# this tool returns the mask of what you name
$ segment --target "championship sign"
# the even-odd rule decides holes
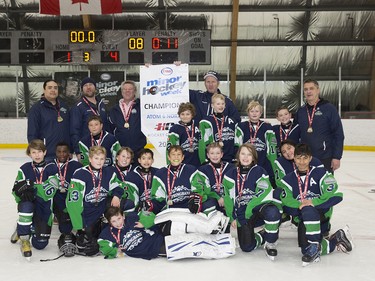
[[[168,132],[171,126],[179,121],[178,110],[180,104],[189,101],[188,64],[182,64],[179,66],[173,64],[163,65],[140,66],[140,87],[141,115],[142,122],[141,127],[142,131],[155,148],[161,155],[165,155]]]

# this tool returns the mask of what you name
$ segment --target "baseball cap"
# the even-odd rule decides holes
[[[219,74],[216,72],[211,70],[206,73],[205,74],[203,78],[204,80],[208,77],[212,77],[216,79],[217,81],[221,80],[219,78]]]
[[[84,78],[81,82],[81,89],[83,89],[83,86],[88,83],[90,83],[94,84],[94,85],[96,89],[96,84],[95,80],[89,77]]]

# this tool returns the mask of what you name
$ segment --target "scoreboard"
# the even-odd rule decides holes
[[[0,31],[0,65],[43,65],[66,64],[91,64],[96,65],[105,64],[116,65],[114,64],[138,65],[147,63],[156,64],[172,63],[178,60],[184,63],[200,65],[211,64],[211,30],[54,30],[32,31],[28,30],[20,31],[6,30]]]

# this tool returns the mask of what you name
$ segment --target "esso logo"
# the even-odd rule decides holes
[[[169,67],[166,67],[161,70],[161,74],[168,76],[172,74],[173,74],[173,70]]]
[[[102,73],[100,77],[101,79],[101,80],[105,81],[109,81],[111,79],[111,75],[107,73],[103,73],[103,75]]]

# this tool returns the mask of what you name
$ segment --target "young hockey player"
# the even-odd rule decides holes
[[[44,249],[48,244],[51,232],[51,228],[53,220],[52,210],[53,198],[58,188],[57,167],[52,163],[46,164],[44,158],[46,154],[46,147],[42,140],[37,139],[30,142],[26,151],[27,155],[32,159],[32,162],[28,162],[22,165],[18,171],[16,179],[13,187],[12,192],[18,205],[18,212],[19,218],[17,222],[17,235],[21,242],[21,254],[29,260],[32,254],[30,242],[30,235],[32,244],[35,249]],[[18,238],[12,241],[17,242]],[[34,230],[31,230],[32,226]]]
[[[232,163],[234,160],[236,152],[236,148],[234,145],[236,125],[236,122],[227,116],[223,114],[225,107],[225,97],[221,94],[213,94],[211,103],[214,113],[211,115],[202,119],[199,124],[199,128],[201,133],[201,139],[199,142],[199,156],[201,163],[205,162],[206,158],[206,146],[211,143],[218,142],[222,146],[223,152],[223,161]]]
[[[263,107],[256,101],[251,101],[247,107],[247,111],[249,119],[248,121],[241,122],[236,129],[236,146],[240,147],[243,143],[249,143],[253,145],[256,149],[258,157],[258,165],[264,168],[267,172],[270,177],[270,180],[273,186],[274,184],[273,171],[272,166],[274,161],[277,157],[277,147],[275,135],[270,124],[263,121],[260,118],[263,112]]]
[[[129,213],[124,217],[122,210],[116,207],[109,207],[105,215],[110,225],[103,229],[99,236],[98,243],[102,254],[108,259],[119,257],[124,254],[131,257],[147,259],[148,260],[161,256],[168,256],[168,260],[174,260],[186,258],[212,258],[216,259],[229,257],[235,254],[235,240],[228,234],[215,234],[217,235],[203,234],[206,232],[210,233],[220,227],[223,220],[223,215],[212,216],[210,219],[189,213],[181,212],[183,209],[176,209],[172,212],[167,212],[173,209],[169,209],[161,218],[162,222],[164,219],[171,220],[171,225],[180,224],[182,219],[184,225],[183,232],[176,235],[169,235],[165,237],[160,234],[158,227],[154,226],[146,230],[140,221],[143,214]],[[186,234],[192,229],[201,231],[198,233],[192,233]]]
[[[292,216],[298,217],[299,221],[298,228],[298,241],[301,248],[303,266],[320,261],[320,255],[328,254],[333,251],[336,247],[345,252],[349,252],[353,249],[348,229],[340,229],[326,240],[321,233],[327,232],[328,228],[333,206],[341,202],[343,194],[338,191],[338,186],[336,181],[332,174],[326,171],[324,167],[315,167],[310,165],[312,157],[311,148],[305,144],[299,144],[295,146],[294,159],[297,169],[291,173],[287,174],[281,181],[281,186],[283,190],[281,198],[286,212]]]
[[[198,152],[198,145],[200,138],[200,132],[198,127],[193,119],[195,115],[195,108],[193,104],[189,102],[181,103],[178,110],[178,114],[180,118],[179,122],[171,127],[168,134],[167,149],[172,145],[180,145],[184,152],[184,158],[183,163],[193,165],[199,167],[201,163],[200,162]],[[169,164],[168,159],[167,160],[167,164]]]
[[[109,225],[102,230],[99,236],[98,242],[100,249],[100,251],[106,258],[111,259],[119,257],[124,253],[128,256],[136,258],[141,258],[149,260],[157,257],[160,255],[165,255],[165,249],[164,238],[158,231],[157,226],[146,230],[139,222],[139,217],[135,212],[126,214],[125,218],[122,211],[119,207],[109,207],[104,215],[109,223]]]
[[[153,177],[151,191],[151,198],[152,205],[149,211],[153,211],[156,214],[167,208],[188,208],[188,203],[191,193],[191,182],[193,177],[196,172],[196,168],[191,165],[182,163],[184,158],[183,150],[180,146],[172,145],[168,151],[168,159],[170,164],[158,170]]]
[[[125,208],[124,212],[147,210],[150,208],[151,194],[151,186],[153,177],[159,169],[152,167],[154,160],[154,154],[152,150],[146,148],[139,150],[139,154],[138,161],[139,165],[132,171],[128,173],[125,182],[125,191],[123,199],[121,199],[125,201],[124,207],[133,206],[133,208]]]
[[[96,115],[94,115],[89,117],[87,123],[90,134],[84,135],[82,139],[78,142],[80,153],[80,160],[83,166],[89,165],[89,151],[90,147],[95,146],[101,146],[106,148],[107,154],[105,163],[105,167],[114,164],[117,152],[121,148],[120,144],[113,135],[103,130],[103,123],[101,117]]]
[[[225,193],[225,209],[227,214],[230,218],[233,228],[237,228],[238,238],[241,249],[245,252],[249,252],[257,248],[265,242],[264,248],[268,257],[273,261],[277,255],[276,242],[278,238],[279,226],[281,215],[281,207],[276,204],[273,198],[273,191],[266,171],[261,167],[257,165],[257,152],[253,145],[247,143],[241,145],[237,153],[237,168],[232,169],[225,174],[223,182]],[[254,228],[264,223],[264,230],[254,234]]]
[[[294,153],[296,144],[293,140],[287,139],[281,142],[280,146],[280,150],[281,156],[276,159],[273,166],[274,170],[275,181],[277,186],[280,186],[281,179],[287,174],[291,172],[296,169],[296,167],[294,161]],[[310,165],[312,166],[319,167],[323,167],[323,165],[320,160],[313,156]]]
[[[120,200],[124,192],[121,182],[117,177],[113,167],[104,167],[105,159],[107,154],[105,148],[100,146],[92,146],[89,151],[89,160],[90,164],[76,171],[73,176],[69,189],[66,203],[68,212],[72,221],[73,229],[77,230],[77,249],[88,256],[96,255],[99,251],[97,239],[100,232],[101,222],[101,218],[106,208],[106,200],[110,193],[112,197],[111,206],[120,207]]]
[[[134,157],[134,153],[132,149],[128,147],[121,147],[117,152],[115,161],[114,166],[116,170],[116,173],[118,177],[121,181],[125,182],[125,178],[129,172],[133,170],[135,167],[132,163]]]
[[[207,157],[210,162],[198,168],[198,170],[193,179],[192,186],[192,191],[198,194],[202,197],[202,212],[208,213],[216,209],[224,213],[224,190],[222,182],[225,173],[234,167],[234,165],[228,162],[222,161],[223,154],[222,147],[217,142],[211,143],[207,146]]]
[[[74,255],[75,251],[75,236],[72,232],[72,226],[70,218],[66,210],[66,203],[67,191],[69,187],[70,182],[74,172],[83,166],[77,161],[72,159],[69,159],[70,155],[70,149],[68,143],[61,142],[56,145],[56,157],[54,161],[58,171],[59,187],[54,197],[53,202],[53,211],[58,222],[59,230],[61,234],[58,240],[58,246],[61,252],[65,254],[65,256],[70,256]]]
[[[291,112],[289,110],[286,106],[281,106],[276,109],[276,117],[280,124],[272,126],[277,141],[277,145],[279,154],[280,156],[280,146],[281,142],[287,139],[294,141],[294,143],[299,143],[300,137],[300,129],[298,124],[293,124],[292,119],[291,121],[292,116]]]

